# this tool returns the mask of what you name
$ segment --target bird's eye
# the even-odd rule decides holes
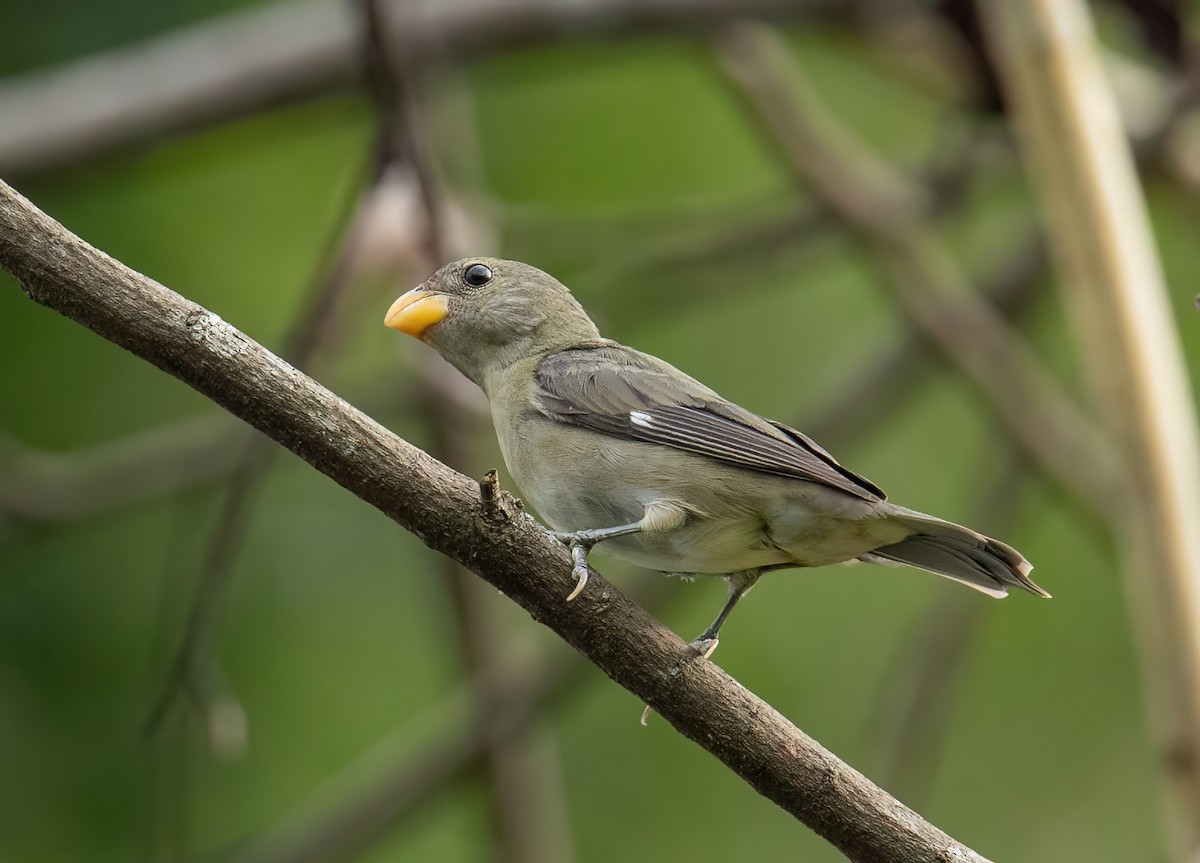
[[[475,263],[466,268],[463,273],[463,279],[466,285],[472,288],[481,288],[491,281],[493,274],[491,269],[485,265],[480,263]]]

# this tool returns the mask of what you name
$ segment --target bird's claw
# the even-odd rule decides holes
[[[719,638],[705,634],[688,644],[704,659],[707,659],[711,657],[719,645]]]
[[[576,585],[566,598],[566,602],[571,602],[581,594],[587,584],[589,576],[589,569],[587,560],[588,554],[594,542],[586,535],[587,531],[582,531],[573,533],[552,531],[551,536],[568,546],[573,560],[572,574],[576,580]]]
[[[587,560],[588,553],[597,543],[642,532],[644,528],[640,521],[628,524],[594,529],[587,529],[570,532],[558,531],[549,531],[550,535],[569,548],[573,562],[572,572],[576,579],[576,586],[567,598],[568,602],[577,597],[582,591],[587,583],[589,572]]]
[[[574,563],[572,573],[576,580],[576,585],[566,598],[566,602],[571,602],[581,594],[585,587],[589,577],[589,569],[587,561],[588,550],[585,546],[576,544],[571,547],[571,552]]]

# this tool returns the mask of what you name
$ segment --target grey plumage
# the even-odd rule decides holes
[[[860,557],[868,562],[906,564],[961,581],[992,596],[1003,597],[1008,587],[1016,587],[1044,597],[1050,595],[1027,577],[1033,567],[1011,546],[956,524],[896,506],[896,513],[893,517],[912,528],[915,534],[900,542],[882,547]]]
[[[626,439],[665,445],[754,471],[823,483],[867,500],[882,500],[886,496],[878,487],[841,466],[832,456],[799,432],[746,411],[661,360],[609,340],[596,340],[542,356],[535,371],[539,402],[546,414],[560,421]]]
[[[479,258],[449,264],[391,308],[387,323],[428,342],[487,392],[505,462],[522,491],[546,521],[559,531],[578,532],[575,545],[594,545],[596,528],[622,527],[603,539],[608,550],[637,564],[662,571],[731,575],[750,571],[720,619],[763,569],[820,565],[858,559],[876,563],[904,563],[951,578],[994,596],[1003,596],[1011,586],[1046,596],[1027,576],[1032,566],[1013,548],[964,527],[894,505],[877,486],[849,470],[801,432],[744,410],[662,360],[603,338],[567,289],[547,274],[518,262]],[[432,314],[412,315],[410,309],[427,298],[439,305]]]

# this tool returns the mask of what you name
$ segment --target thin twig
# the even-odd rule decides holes
[[[223,412],[216,412],[182,420],[170,421],[112,440],[64,452],[53,452],[31,447],[0,433],[0,528],[9,529],[13,524],[58,522],[80,519],[169,496],[228,477],[243,461],[246,447],[256,433]],[[401,413],[415,407],[416,399],[407,393],[398,398],[394,385],[385,380],[354,389],[354,401],[372,411],[388,409]]]
[[[906,331],[898,343],[870,358],[849,384],[839,389],[835,398],[815,419],[801,423],[807,432],[818,440],[839,441],[857,429],[876,427],[882,402],[896,407],[925,379],[923,374],[934,367],[941,357],[924,330],[913,328]],[[1014,244],[1013,248],[999,257],[997,268],[980,279],[978,291],[999,313],[1012,320],[1020,320],[1032,309],[1037,279],[1047,270],[1048,256],[1039,231],[1031,231],[1030,235]]]

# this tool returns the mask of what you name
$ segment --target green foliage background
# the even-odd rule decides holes
[[[221,666],[249,713],[249,750],[238,760],[216,758],[193,723],[156,748],[141,733],[175,641],[221,495],[219,484],[60,525],[5,520],[0,538],[0,858],[17,861],[198,859],[234,846],[306,802],[320,785],[386,737],[398,751],[421,751],[433,711],[462,679],[450,607],[433,558],[417,540],[285,453],[261,492],[235,572],[218,643]],[[958,372],[944,367],[920,385],[901,410],[851,444],[822,442],[902,503],[1000,534],[1032,558],[1053,602],[1017,596],[998,604],[922,573],[846,566],[771,575],[735,614],[716,661],[835,752],[893,790],[941,827],[997,861],[1118,861],[1163,859],[1154,774],[1113,545],[1089,516],[1035,477],[1015,485],[1011,520],[977,500],[1010,456],[990,410]],[[499,203],[503,253],[547,268],[569,283],[611,336],[664,357],[754,411],[803,424],[906,326],[865,249],[833,232],[812,243],[662,268],[632,266],[660,244],[683,241],[743,215],[785,212],[798,194],[722,86],[704,43],[658,38],[528,48],[453,72],[473,98],[483,183]],[[40,206],[106,252],[210,308],[267,346],[277,346],[309,283],[339,210],[357,183],[374,120],[364,98],[348,94],[281,109],[133,153],[14,182]],[[583,693],[549,716],[578,860],[837,860],[839,855],[659,720],[638,726],[639,703],[593,670]],[[12,280],[0,275],[0,428],[15,439],[50,452],[84,447],[217,409],[179,383],[24,297]],[[948,105],[906,83],[844,33],[808,28],[793,33],[798,52],[837,112],[886,155],[909,166],[925,162],[945,141]],[[0,30],[21,35],[0,65],[9,74],[129,41],[212,12],[210,4],[62,3],[3,9]],[[985,603],[951,693],[941,749],[923,764],[931,783],[890,775],[907,660],[920,628],[944,625],[929,609],[972,614]],[[393,397],[377,416],[418,445],[427,437],[421,418],[401,411],[418,345],[380,327],[381,312],[405,285],[373,284],[355,292],[337,346],[323,355],[316,377],[351,398],[382,380]],[[1032,222],[1028,190],[1013,167],[1000,164],[977,176],[964,211],[944,226],[946,238],[975,272],[998,260]],[[486,859],[484,792],[469,781],[440,796],[364,859]],[[1195,202],[1155,181],[1147,190],[1180,317],[1187,315],[1200,258],[1192,236]],[[721,582],[678,583],[664,620],[687,637],[701,630],[724,597]],[[1055,368],[1073,374],[1069,335],[1048,284],[1028,333]],[[488,597],[519,650],[564,650],[504,598]],[[488,433],[463,471],[476,475],[501,462]],[[600,562],[623,585],[654,577]],[[1192,362],[1197,356],[1195,315],[1183,319]]]

